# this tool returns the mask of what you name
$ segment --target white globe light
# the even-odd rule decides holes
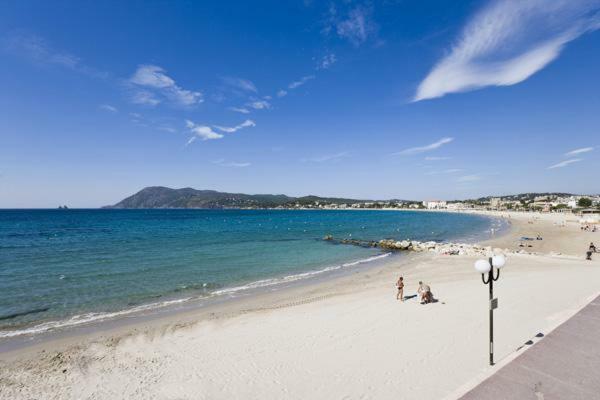
[[[506,261],[505,256],[503,255],[496,255],[492,257],[492,262],[493,266],[499,269],[503,267],[505,265]]]
[[[483,274],[489,272],[491,268],[491,267],[488,260],[484,260],[480,259],[475,262],[474,266],[477,271]]]

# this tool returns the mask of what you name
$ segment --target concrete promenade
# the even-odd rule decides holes
[[[522,354],[463,396],[462,400],[579,400],[600,399],[600,295],[580,311]]]

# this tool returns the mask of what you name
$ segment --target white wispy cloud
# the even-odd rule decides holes
[[[213,161],[213,163],[219,165],[219,166],[228,167],[242,168],[251,166],[251,163],[247,162],[228,162],[223,159],[221,159]]]
[[[283,97],[287,95],[289,93],[285,90],[282,89],[277,92],[277,97]]]
[[[350,152],[346,151],[345,151],[337,153],[324,155],[311,158],[305,158],[301,161],[308,162],[322,163],[329,162],[336,162],[344,158],[346,158],[350,156]]]
[[[436,161],[449,160],[452,158],[450,157],[443,156],[441,157],[429,156],[424,158],[425,161]]]
[[[238,125],[233,127],[229,127],[214,125],[213,127],[224,132],[229,133],[233,133],[241,129],[249,127],[255,127],[256,123],[252,120],[247,119],[249,120],[246,120],[242,123]]]
[[[316,69],[319,70],[329,69],[332,65],[336,63],[337,59],[335,54],[333,53],[329,53],[322,57],[319,61],[317,65]]]
[[[135,104],[145,105],[150,106],[154,106],[158,105],[161,101],[151,92],[144,90],[135,90],[131,95],[131,102]]]
[[[417,101],[439,97],[452,93],[468,91],[490,86],[509,86],[524,81],[558,57],[566,44],[585,33],[600,28],[599,4],[597,0],[495,0],[475,15],[465,27],[459,39],[446,56],[439,61],[419,85],[413,100]]]
[[[462,169],[452,168],[454,169],[449,169],[437,171],[431,171],[426,173],[426,175],[433,175],[446,174],[450,174],[457,173],[465,171]]]
[[[451,137],[445,137],[433,143],[423,146],[410,148],[403,150],[399,152],[393,153],[393,155],[410,155],[430,151],[437,149],[442,146],[451,142],[455,139]]]
[[[547,169],[551,169],[562,168],[574,163],[576,163],[582,161],[582,159],[581,159],[575,158],[577,159],[572,159],[566,160],[550,166],[548,167],[547,168]]]
[[[222,81],[228,85],[234,88],[249,92],[257,93],[258,91],[254,83],[247,79],[235,77],[221,77]]]
[[[475,174],[470,174],[472,175],[467,175],[459,177],[457,180],[459,182],[473,182],[481,180],[483,178],[479,175]]]
[[[61,67],[95,78],[105,79],[109,77],[109,74],[87,65],[77,56],[67,52],[55,49],[44,39],[38,36],[32,35],[13,34],[5,37],[1,40],[2,47],[13,54],[23,56],[33,63],[41,65],[51,65]]]
[[[257,110],[270,109],[271,105],[268,101],[264,100],[255,100],[246,104],[246,106]]]
[[[305,76],[298,80],[293,82],[288,85],[288,89],[295,89],[303,85],[307,82],[315,78],[315,76],[313,75],[308,75],[310,76]]]
[[[240,113],[245,114],[249,114],[250,112],[247,108],[241,107],[229,107],[229,110]]]
[[[567,156],[567,157],[585,153],[590,152],[594,150],[594,147],[586,147],[584,148],[579,148],[568,152],[563,155]]]
[[[103,104],[99,106],[99,108],[105,111],[112,112],[110,113],[114,113],[118,112],[118,109],[115,107],[111,105],[107,104]]]
[[[223,134],[214,131],[210,126],[204,125],[199,125],[189,120],[186,120],[186,126],[193,135],[190,139],[187,144],[189,144],[196,140],[196,138],[200,138],[202,140],[214,140],[224,138]]]
[[[347,40],[352,44],[357,47],[366,42],[369,38],[373,38],[377,36],[378,27],[373,18],[373,11],[371,7],[357,6],[351,9],[345,15],[341,15],[333,4],[329,10],[329,19],[325,28],[323,31],[328,34],[334,32],[341,38]]]
[[[157,129],[163,131],[171,133],[175,133],[178,131],[170,126],[166,125],[160,125],[162,126],[158,126]]]
[[[155,106],[161,102],[158,98],[159,95],[171,101],[172,103],[184,106],[191,106],[203,102],[203,96],[201,92],[184,89],[177,85],[174,79],[168,76],[163,68],[155,65],[140,65],[128,82],[135,88],[132,98],[133,103]]]

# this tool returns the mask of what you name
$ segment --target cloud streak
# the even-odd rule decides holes
[[[359,6],[351,8],[345,16],[339,15],[335,6],[331,6],[329,12],[329,18],[328,25],[324,28],[324,33],[331,33],[333,30],[339,38],[347,40],[356,47],[358,47],[366,42],[371,38],[375,38],[377,35],[378,27],[373,18],[372,8],[368,7]]]
[[[234,88],[239,89],[243,91],[257,93],[258,91],[254,83],[250,80],[236,77],[224,77],[220,79],[222,79],[224,83]]]
[[[251,166],[251,163],[247,162],[227,162],[223,159],[219,159],[221,160],[215,160],[213,163],[220,166],[225,167],[243,168]]]
[[[301,161],[308,162],[321,163],[332,162],[336,162],[341,160],[350,156],[350,152],[346,151],[345,151],[337,153],[325,155],[311,158],[306,158]]]
[[[554,0],[550,2],[543,0],[496,0],[475,15],[465,27],[459,39],[448,54],[437,63],[426,77],[419,85],[413,100],[417,101],[441,97],[447,94],[469,91],[491,86],[509,86],[522,82],[546,66],[560,55],[565,45],[585,33],[600,28],[597,0]]]
[[[268,101],[264,100],[255,100],[246,104],[246,106],[257,110],[261,110],[270,109],[271,105]]]
[[[410,148],[403,150],[399,152],[393,153],[393,155],[411,155],[431,151],[440,148],[440,147],[453,141],[455,139],[451,137],[445,137],[435,142],[424,146]]]
[[[336,63],[337,61],[336,55],[333,53],[329,53],[322,57],[319,61],[316,68],[318,70],[322,70],[329,69],[332,65]]]
[[[584,147],[586,148],[581,148],[570,151],[564,154],[564,155],[568,157],[593,151],[594,149],[594,147]]]
[[[233,127],[229,127],[214,125],[213,127],[221,131],[228,133],[233,133],[241,129],[243,129],[249,127],[255,127],[256,123],[252,120],[247,119],[249,120],[246,120],[242,123],[238,125]]]
[[[425,161],[435,161],[450,160],[451,158],[452,157],[447,157],[445,156],[441,157],[429,156],[424,158]]]
[[[582,161],[582,159],[581,159],[575,158],[577,159],[571,159],[563,161],[548,167],[547,169],[551,169],[562,168],[572,164],[575,163]]]
[[[176,105],[187,106],[191,106],[204,102],[202,92],[184,89],[177,85],[174,79],[167,75],[165,70],[161,67],[154,65],[140,65],[133,75],[128,81],[135,89],[132,98],[133,103],[153,106],[158,105],[165,98]]]
[[[84,64],[80,58],[67,52],[56,50],[45,40],[39,36],[14,34],[7,37],[2,40],[2,44],[4,49],[14,54],[23,56],[35,64],[44,65],[51,65],[61,67],[94,78],[107,79],[109,74]]]
[[[117,113],[118,111],[119,110],[115,107],[111,105],[107,104],[103,104],[99,106],[99,108],[105,111],[113,113]]]
[[[426,175],[432,175],[447,174],[451,174],[465,171],[462,169],[452,168],[454,169],[449,169],[438,171],[431,171],[426,173]]]
[[[462,176],[457,179],[458,182],[473,182],[481,180],[482,178],[481,176],[476,174],[471,174],[473,175],[468,175]]]
[[[288,89],[295,89],[303,85],[307,82],[315,78],[315,76],[313,75],[308,75],[310,76],[305,76],[298,80],[293,82],[288,85]]]
[[[240,113],[245,114],[249,114],[250,112],[247,108],[241,107],[229,107],[229,110]]]
[[[189,120],[186,120],[186,126],[193,135],[188,142],[187,145],[191,144],[194,141],[198,138],[204,141],[209,140],[214,140],[223,138],[224,136],[223,134],[216,132],[209,126],[197,124]]]

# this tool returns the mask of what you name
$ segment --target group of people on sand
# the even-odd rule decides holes
[[[591,226],[589,225],[583,225],[579,228],[583,231],[596,232],[597,232],[597,229],[596,225]]]
[[[423,282],[419,280],[419,286],[417,290],[417,293],[420,297],[421,304],[426,304],[430,303],[434,301],[434,298],[430,286]],[[404,297],[404,283],[403,276],[400,276],[396,284],[397,290],[397,294],[396,299],[404,302],[405,298]]]

